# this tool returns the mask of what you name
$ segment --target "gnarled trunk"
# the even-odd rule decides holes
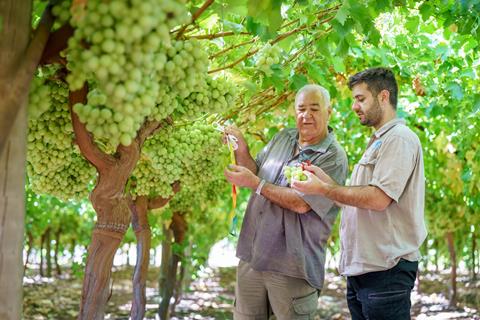
[[[51,249],[51,228],[47,228],[46,233],[45,244],[46,242],[46,265],[47,269],[46,276],[48,277],[52,277],[52,268]]]
[[[184,280],[186,273],[186,264],[182,262],[180,264],[180,269],[178,273],[176,282],[174,288],[173,292],[174,302],[171,304],[170,309],[170,314],[173,313],[176,307],[180,301],[183,293],[183,288]]]
[[[135,320],[139,320],[143,319],[145,313],[146,297],[146,283],[150,257],[151,237],[151,232],[147,217],[148,211],[148,198],[145,196],[140,196],[135,200],[135,204],[132,209],[132,225],[137,241],[137,255],[136,264],[133,277],[133,298],[131,312],[131,319]]]
[[[457,303],[457,269],[456,252],[454,242],[454,236],[453,232],[450,231],[446,233],[446,238],[450,255],[451,265],[451,286],[450,291],[449,304],[451,307],[455,307]]]
[[[29,86],[48,37],[49,30],[53,23],[49,8],[43,16],[38,27],[31,39],[31,21],[32,1],[1,0],[0,5],[1,18],[0,37],[0,167],[0,319],[20,319],[22,312],[22,254],[24,227],[25,201],[25,176],[27,117],[26,107],[28,96]]]
[[[158,314],[161,320],[169,319],[170,315],[170,311],[169,307],[170,305],[170,301],[174,293],[174,290],[177,283],[177,275],[178,265],[181,259],[179,253],[172,253],[172,247],[170,247],[171,253],[170,258],[167,263],[165,280],[163,283],[164,288],[162,288],[162,299],[159,308]],[[170,228],[173,232],[175,244],[180,244],[184,241],[187,229],[187,225],[184,217],[182,214],[175,212],[172,218],[172,222]],[[164,264],[162,256],[162,266]],[[171,238],[171,232],[170,235],[170,240]]]
[[[33,234],[31,232],[27,232],[27,237],[28,239],[27,244],[28,248],[26,254],[26,258],[24,262],[24,270],[23,274],[25,275],[26,271],[28,266],[29,260],[33,246],[34,240]]]
[[[472,233],[472,247],[471,251],[472,269],[472,279],[475,281],[477,279],[476,266],[477,262],[476,261],[476,253],[477,249],[476,240],[476,233],[474,230]]]
[[[165,277],[166,281],[162,284],[165,286],[161,289],[163,293],[161,297],[162,298],[161,302],[159,306],[159,310],[158,314],[161,320],[165,320],[170,318],[170,310],[169,308],[171,299],[173,295],[177,277],[177,273],[178,265],[180,258],[177,254],[172,254],[167,262],[167,266],[166,270],[167,272]]]
[[[39,272],[41,277],[45,276],[45,265],[44,256],[45,258],[44,251],[44,246],[46,242],[46,237],[48,229],[46,230],[45,230],[40,239],[40,261]]]
[[[59,264],[59,253],[60,241],[60,237],[62,230],[62,229],[60,226],[55,233],[55,240],[54,259],[56,271],[56,275],[59,276],[61,275],[61,268]]]
[[[109,295],[109,286],[114,256],[129,226],[130,220],[130,212],[129,201],[127,197],[121,194],[111,194],[113,179],[117,176],[109,174],[100,174],[98,183],[90,197],[93,206],[97,214],[97,222],[93,231],[92,240],[88,250],[88,256],[83,285],[82,298],[79,319],[84,320],[99,320],[104,318],[104,314]]]
[[[26,142],[26,109],[22,107],[22,110],[15,121],[16,122],[7,143],[6,149],[0,157],[0,319],[20,319],[22,312],[22,282],[23,272],[22,267],[23,263],[22,258],[23,237],[24,233],[25,191],[25,164]]]
[[[70,245],[70,249],[71,261],[73,262],[75,256],[76,240],[74,237],[71,241]]]
[[[117,231],[96,228],[93,232],[92,239],[88,252],[88,256],[83,284],[82,301],[79,319],[91,320],[89,319],[99,320],[104,318],[105,307],[109,296],[109,286],[114,255],[118,248],[126,231],[121,232]]]

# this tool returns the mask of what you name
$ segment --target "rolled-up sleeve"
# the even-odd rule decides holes
[[[415,166],[415,160],[418,153],[414,144],[405,138],[398,136],[392,136],[386,139],[379,151],[376,164],[369,185],[375,186],[379,188],[384,192],[392,199],[397,202],[402,194]]]

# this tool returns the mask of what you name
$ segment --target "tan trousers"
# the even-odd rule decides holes
[[[309,285],[306,280],[286,276],[271,272],[261,272],[253,270],[248,263],[240,260],[237,270],[237,278],[235,292],[234,315],[234,320],[267,320],[273,312],[277,320],[307,320],[312,319],[317,308],[318,300],[318,290]]]

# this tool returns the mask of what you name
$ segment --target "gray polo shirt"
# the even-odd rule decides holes
[[[249,263],[254,270],[275,272],[292,277],[305,279],[312,286],[319,289],[323,287],[325,255],[325,246],[339,209],[334,205],[332,201],[322,196],[298,194],[313,208],[308,213],[299,214],[274,204],[263,196],[252,193],[246,211],[237,247],[237,257]],[[318,144],[304,147],[298,155],[294,156],[298,135],[297,129],[285,129],[276,135],[259,154],[256,159],[258,170],[258,176],[275,185],[288,187],[288,183],[283,173],[283,166],[288,165],[294,165],[303,161],[309,160],[314,164],[324,169],[326,173],[342,185],[345,181],[348,169],[347,158],[343,149],[336,140],[331,130],[326,138]]]
[[[342,275],[353,276],[370,272],[386,270],[396,265],[401,258],[413,261],[420,259],[419,248],[426,237],[426,229],[424,219],[424,203],[425,183],[422,151],[420,142],[415,133],[406,126],[404,119],[393,119],[376,131],[370,143],[358,164],[356,164],[352,174],[350,185],[370,185],[378,187],[394,200],[385,210],[380,212],[350,206],[346,206],[342,211],[340,232],[341,244],[341,256],[339,270]]]

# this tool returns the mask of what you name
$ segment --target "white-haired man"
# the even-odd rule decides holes
[[[323,286],[326,243],[339,210],[332,201],[319,195],[309,196],[289,188],[283,170],[284,166],[291,166],[308,161],[322,168],[340,183],[345,183],[348,168],[346,155],[343,149],[338,143],[328,123],[331,113],[330,98],[327,90],[319,85],[307,85],[298,91],[295,101],[296,128],[285,129],[278,133],[257,156],[255,160],[251,156],[245,139],[237,128],[229,127],[225,132],[237,137],[239,148],[234,152],[238,165],[229,167],[225,172],[226,178],[235,185],[252,189],[252,193],[246,211],[237,247],[237,256],[240,260],[237,271],[236,296],[234,311],[234,319],[267,319],[273,312],[278,320],[289,319],[312,319],[317,306],[318,295]]]

